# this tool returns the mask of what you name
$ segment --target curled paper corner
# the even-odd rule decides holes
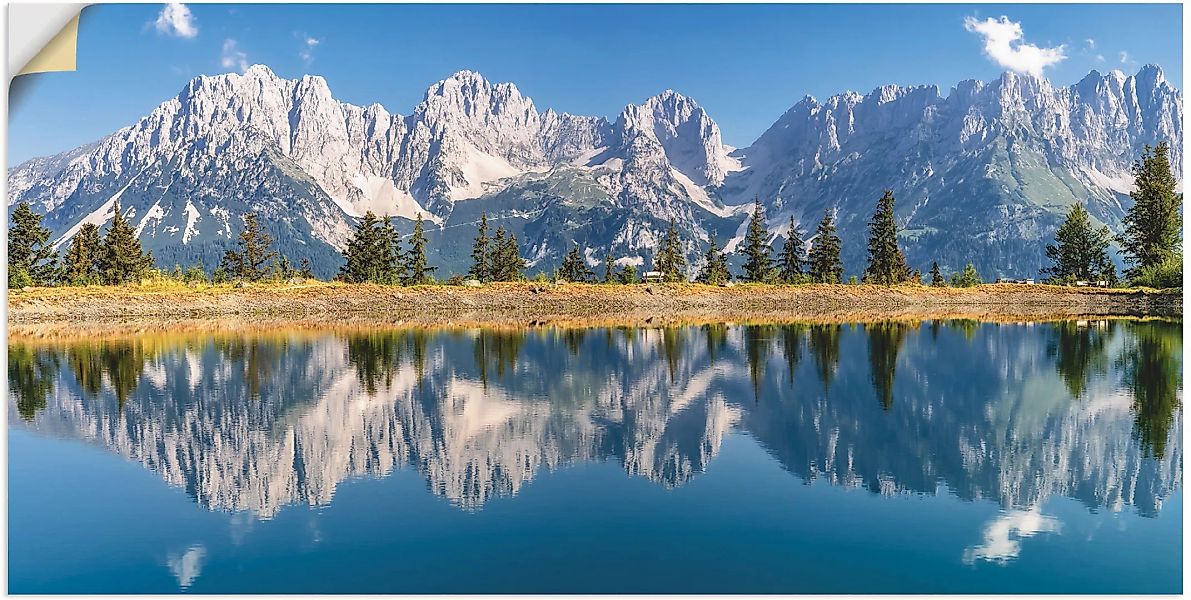
[[[75,70],[78,26],[80,13],[86,5],[75,3],[14,3],[9,6],[8,22],[9,56],[9,77],[27,74]]]
[[[75,15],[21,70],[16,75],[36,73],[62,71],[74,71],[76,67],[76,57],[77,35],[79,16]]]

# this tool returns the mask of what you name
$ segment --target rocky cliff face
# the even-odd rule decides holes
[[[1116,228],[1128,203],[1129,167],[1143,145],[1170,140],[1181,173],[1182,97],[1152,65],[1133,75],[1092,73],[1072,87],[1056,87],[1044,79],[1007,73],[994,82],[962,81],[944,98],[936,88],[885,86],[863,96],[850,92],[819,102],[809,97],[796,104],[750,147],[735,151],[722,143],[718,126],[695,101],[670,90],[623,110],[614,120],[541,111],[511,83],[492,84],[475,72],[463,71],[431,86],[409,116],[391,114],[379,105],[361,107],[337,101],[321,76],[286,81],[259,64],[242,73],[197,78],[143,119],[93,144],[10,168],[9,205],[26,200],[43,212],[61,245],[85,222],[105,223],[117,199],[163,267],[176,262],[214,264],[240,228],[242,214],[255,209],[294,261],[310,257],[321,275],[332,274],[355,219],[367,211],[399,217],[405,229],[418,213],[435,224],[433,260],[446,272],[467,270],[466,254],[456,250],[474,235],[473,223],[483,211],[519,235],[533,270],[551,267],[577,242],[594,265],[606,251],[626,262],[647,266],[666,223],[673,218],[683,231],[692,264],[709,236],[736,246],[752,199],[766,203],[775,241],[792,215],[809,231],[825,209],[839,213],[849,271],[858,272],[863,259],[864,225],[883,189],[894,189],[910,262],[919,268],[935,260],[948,269],[972,260],[985,273],[1033,275],[1041,265],[1042,248],[1070,203],[1081,202],[1100,220]]]
[[[1043,78],[1007,73],[994,82],[962,81],[945,97],[933,86],[913,87],[883,86],[864,96],[850,92],[820,102],[808,97],[795,105],[751,146],[736,153],[747,168],[725,183],[723,195],[734,198],[757,196],[771,204],[771,224],[783,223],[793,214],[809,232],[825,210],[836,210],[845,244],[845,261],[854,272],[862,267],[867,222],[883,189],[893,189],[898,200],[898,214],[910,264],[925,271],[934,259],[946,270],[959,270],[969,259],[985,274],[1035,275],[1043,263],[1043,248],[1071,204],[1082,202],[1097,219],[1118,230],[1132,182],[1130,168],[1143,146],[1169,140],[1177,176],[1181,172],[1182,96],[1164,78],[1161,69],[1148,65],[1133,76],[1094,72],[1070,87],[1056,87]]]

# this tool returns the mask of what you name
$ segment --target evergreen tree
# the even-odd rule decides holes
[[[283,254],[278,254],[274,262],[274,271],[276,274],[276,278],[282,280],[287,280],[296,276],[297,272],[293,267],[288,257]]]
[[[300,265],[299,276],[305,279],[314,279],[315,277],[312,271],[312,264],[309,258],[302,258]]]
[[[840,256],[841,248],[841,241],[836,232],[833,212],[829,208],[825,213],[817,228],[810,252],[810,275],[813,282],[820,283],[830,283],[835,284],[842,283],[843,273],[843,268]]]
[[[404,280],[406,275],[402,258],[401,240],[395,228],[391,217],[386,216],[382,219],[378,234],[378,245],[376,251],[379,264],[377,269],[378,273],[378,282],[385,284],[397,284]]]
[[[573,245],[570,251],[565,255],[560,268],[560,277],[568,281],[580,282],[584,282],[595,275],[586,263],[585,259],[581,256],[578,245]]]
[[[70,285],[88,285],[101,283],[99,266],[103,249],[98,227],[94,224],[85,223],[72,239],[64,258],[63,273],[63,281]]]
[[[277,258],[278,253],[269,249],[274,240],[262,229],[255,212],[250,212],[244,215],[245,226],[238,237],[237,244],[238,250],[228,250],[225,254],[221,265],[230,276],[253,282],[259,281],[267,275],[269,270],[268,265]]]
[[[898,245],[897,234],[898,230],[894,212],[895,200],[892,191],[886,190],[878,203],[877,208],[870,222],[870,237],[868,245],[869,261],[864,277],[866,282],[882,285],[892,285],[906,281],[909,273],[904,256]]]
[[[953,275],[951,281],[951,285],[955,287],[972,287],[981,284],[982,280],[976,269],[972,263],[968,263],[961,273]]]
[[[1098,230],[1094,229],[1088,212],[1078,203],[1074,203],[1071,208],[1065,221],[1056,232],[1056,244],[1046,245],[1045,254],[1054,263],[1041,271],[1053,282],[1071,282],[1079,280],[1091,281],[1098,280],[1108,266],[1115,280],[1115,268],[1112,264],[1107,251],[1111,238],[1108,228],[1104,226]]]
[[[503,226],[498,226],[495,234],[492,240],[492,246],[490,252],[490,259],[488,260],[489,272],[492,281],[508,281],[506,274],[507,270],[503,262],[505,258],[504,254],[506,250],[506,233]]]
[[[932,263],[930,274],[931,279],[930,282],[931,286],[936,287],[940,287],[945,286],[946,282],[939,268],[937,261]]]
[[[100,269],[102,279],[105,284],[116,285],[138,281],[153,264],[152,254],[145,254],[142,250],[141,244],[132,227],[124,216],[117,200],[114,204],[114,216],[110,227],[104,239],[103,250],[101,254]]]
[[[702,283],[716,285],[728,282],[731,276],[728,267],[726,256],[718,245],[716,238],[712,235],[708,249],[704,256],[704,266],[696,278],[697,282]]]
[[[604,261],[604,272],[602,282],[606,284],[614,283],[616,279],[616,271],[615,262],[610,253],[606,253]]]
[[[483,212],[471,254],[473,263],[469,271],[471,277],[482,282],[492,281],[492,255],[488,233],[489,228],[486,213]]]
[[[778,259],[780,280],[785,283],[797,283],[803,275],[805,261],[803,254],[805,244],[801,234],[798,230],[793,216],[791,215],[787,237]]]
[[[1181,209],[1183,194],[1175,192],[1178,182],[1171,172],[1168,143],[1163,142],[1152,148],[1146,145],[1141,159],[1134,164],[1135,190],[1129,194],[1135,202],[1123,219],[1124,231],[1119,240],[1127,262],[1132,266],[1125,272],[1131,278],[1137,275],[1142,269],[1160,264],[1180,253],[1181,233]]]
[[[16,206],[11,215],[11,224],[9,229],[8,250],[9,287],[24,287],[24,285],[51,285],[56,278],[56,254],[48,244],[51,233],[49,229],[42,226],[42,216],[34,213],[28,203],[22,202]]]
[[[345,263],[340,270],[340,278],[344,281],[352,283],[379,282],[383,276],[382,251],[383,242],[378,218],[369,210],[360,220],[351,239],[343,251]],[[235,273],[233,268],[228,271]]]
[[[515,234],[509,232],[506,237],[499,253],[500,259],[502,281],[519,281],[524,279],[524,270],[526,267],[526,260],[521,256]]]
[[[224,253],[214,275],[218,275],[221,281],[226,281],[238,277],[242,269],[242,258],[235,250],[227,249]]]
[[[427,242],[423,230],[423,220],[420,213],[417,213],[413,232],[410,239],[410,249],[405,256],[404,267],[404,276],[403,282],[407,285],[423,285],[431,282],[431,272],[437,268],[428,266],[427,258],[425,252]]]
[[[630,263],[625,265],[622,269],[619,278],[621,284],[633,284],[638,282],[636,266]]]
[[[686,279],[686,259],[678,235],[675,220],[671,217],[662,247],[654,258],[654,269],[662,274],[664,281],[669,282],[682,281]]]
[[[773,265],[770,256],[770,249],[763,210],[759,198],[755,202],[754,210],[748,228],[744,242],[745,247],[743,251],[747,258],[744,267],[744,280],[750,282],[765,282],[768,278]]]

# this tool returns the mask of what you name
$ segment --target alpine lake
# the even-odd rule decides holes
[[[666,327],[329,327],[8,340],[9,592],[16,593],[1176,593],[1182,592],[1182,323],[1176,320],[1126,319],[1005,323],[941,319],[850,323],[700,324]]]

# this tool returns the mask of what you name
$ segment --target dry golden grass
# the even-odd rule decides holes
[[[137,286],[114,287],[40,288],[9,292],[9,333],[39,336],[72,332],[145,332],[186,327],[211,330],[225,325],[241,330],[263,324],[317,327],[329,325],[504,325],[517,326],[551,324],[580,326],[726,322],[828,322],[903,319],[959,318],[1012,321],[1117,315],[1182,315],[1182,290],[1111,290],[1040,285],[989,284],[970,288],[935,288],[923,286],[819,285],[792,286],[747,284],[723,287],[694,284],[639,284],[635,285],[496,283],[477,288],[436,285],[408,287],[332,283],[311,281],[293,284],[215,285],[160,281]]]

